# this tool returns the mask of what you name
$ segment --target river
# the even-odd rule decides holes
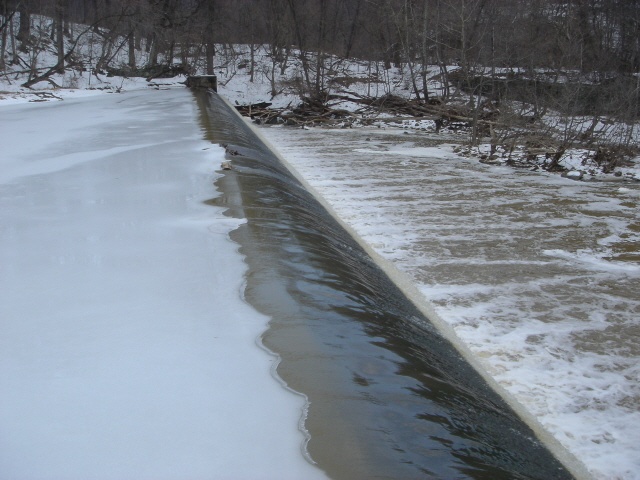
[[[454,155],[447,145],[462,142],[458,137],[443,137],[410,130],[386,129],[290,129],[277,127],[260,129],[282,155],[368,247],[419,292],[415,299],[436,315],[451,332],[453,341],[538,423],[585,464],[595,478],[639,478],[640,465],[636,451],[640,436],[640,294],[637,286],[640,275],[640,184],[621,182],[579,182],[548,174],[488,165]]]
[[[215,206],[226,206],[228,216],[246,218],[247,222],[231,233],[249,265],[245,297],[255,308],[271,317],[270,327],[263,337],[263,343],[282,358],[276,372],[289,387],[308,396],[309,406],[304,426],[309,435],[308,454],[332,478],[472,478],[476,479],[519,478],[572,478],[570,474],[538,439],[536,434],[473,367],[368,253],[264,144],[246,124],[215,94],[199,95],[203,128],[211,141],[227,145],[233,167],[217,184],[223,195],[209,201]]]

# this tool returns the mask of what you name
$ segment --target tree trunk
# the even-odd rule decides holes
[[[154,32],[151,37],[149,55],[148,65],[152,67],[156,66],[158,62],[159,48],[158,44],[159,40],[158,39],[158,35]]]
[[[253,42],[250,45],[250,80],[248,80],[252,83],[254,82],[255,66],[255,50],[256,46]]]
[[[283,54],[280,68],[280,72],[281,76],[285,75],[287,69],[290,52],[290,51],[289,47],[285,47],[284,50],[284,54]]]
[[[19,29],[18,33],[16,37],[19,41],[24,42],[28,41],[31,34],[31,23],[30,14],[27,6],[25,2],[21,2],[18,4],[19,20]]]
[[[0,35],[0,70],[4,70],[6,66],[4,58],[5,57],[6,47],[8,35],[7,36],[8,28],[8,24],[11,20],[8,14],[8,10],[7,1],[3,0],[1,10],[0,12],[4,23],[2,24],[0,28],[2,28]]]
[[[309,67],[305,51],[306,43],[303,38],[302,33],[302,27],[298,20],[298,12],[296,8],[296,2],[293,0],[288,0],[289,9],[293,23],[294,31],[298,45],[299,53],[307,88],[311,86],[311,82],[309,74]]]
[[[14,34],[14,23],[12,18],[9,23],[9,36],[11,40],[12,65],[19,65],[19,58],[16,43],[17,38]]]
[[[351,24],[345,50],[345,58],[349,58],[355,41],[357,24],[359,20],[360,13],[362,0],[357,0],[355,11]]]
[[[136,53],[135,34],[133,29],[128,36],[128,66],[132,71],[136,69],[136,60],[135,51]]]
[[[56,6],[56,14],[55,31],[57,55],[57,62],[56,69],[57,73],[64,73],[65,67],[64,37],[64,9],[63,0],[58,0]]]
[[[175,47],[175,41],[171,41],[168,52],[166,62],[166,64],[170,66],[173,64]]]
[[[430,102],[429,101],[428,82],[427,73],[427,69],[426,65],[423,64],[421,72],[422,83],[423,89],[422,88],[424,101],[426,103]]]
[[[214,75],[214,63],[215,49],[214,26],[214,22],[216,13],[214,0],[209,0],[207,4],[207,8],[206,12],[207,16],[207,21],[204,34],[205,51],[206,61],[206,75]]]
[[[211,41],[206,42],[206,75],[214,75],[214,64],[215,48],[215,44]]]
[[[424,2],[423,9],[422,24],[422,28],[421,61],[422,59],[421,72],[424,100],[427,104],[429,99],[428,84],[428,60],[429,60],[427,39],[428,25],[428,13],[427,2]]]

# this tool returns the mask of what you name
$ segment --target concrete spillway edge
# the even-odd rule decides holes
[[[527,409],[493,377],[464,342],[457,335],[451,326],[439,316],[434,306],[416,287],[408,275],[401,271],[391,262],[380,255],[348,224],[344,222],[333,208],[316,189],[309,184],[305,179],[279,152],[248,119],[240,115],[232,104],[231,105],[225,97],[219,96],[223,100],[240,120],[248,125],[254,133],[283,165],[358,244],[362,247],[378,266],[404,294],[431,322],[436,328],[457,350],[470,365],[477,371],[493,390],[497,392],[526,424],[533,430],[537,437],[577,480],[594,480],[585,465],[579,460],[547,430],[533,414]]]

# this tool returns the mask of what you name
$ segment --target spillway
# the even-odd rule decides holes
[[[310,458],[333,479],[380,478],[563,479],[574,477],[537,438],[533,430],[520,418],[374,260],[271,151],[225,101],[214,92],[196,92],[204,132],[210,141],[226,145],[234,168],[216,182],[222,194],[210,203],[226,207],[228,215],[247,220],[231,234],[249,264],[244,295],[248,302],[271,318],[269,330],[263,335],[262,344],[282,358],[276,373],[290,388],[305,395],[309,401],[304,427],[310,437],[306,448]]]

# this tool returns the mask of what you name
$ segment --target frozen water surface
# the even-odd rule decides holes
[[[640,459],[636,452],[640,437],[640,369],[638,365],[640,330],[640,217],[638,207],[638,184],[585,183],[531,172],[488,166],[449,154],[425,135],[402,135],[386,130],[344,130],[265,128],[261,131],[361,238],[408,277],[481,364],[512,396],[539,420],[542,425],[589,468],[595,478],[622,479],[640,478]]]
[[[269,319],[248,306],[241,297],[245,264],[228,235],[241,221],[223,216],[221,210],[201,203],[216,195],[213,185],[224,151],[202,140],[195,101],[186,89],[99,96],[55,103],[2,106],[0,115],[0,473],[3,479],[81,479],[320,478],[324,476],[303,457],[304,436],[299,427],[305,400],[282,387],[270,373],[275,359],[256,343]]]

